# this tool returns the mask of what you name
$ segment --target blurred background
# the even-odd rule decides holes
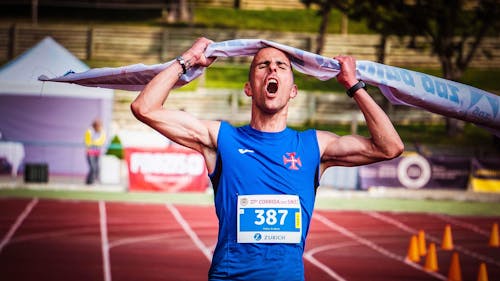
[[[95,0],[79,1],[37,0],[16,1],[0,0],[0,180],[2,187],[13,189],[28,187],[75,189],[84,188],[87,165],[85,157],[84,132],[96,117],[102,120],[107,136],[98,184],[93,187],[97,190],[172,192],[187,191],[210,192],[210,186],[198,157],[155,133],[132,116],[129,107],[138,92],[90,88],[37,81],[38,75],[59,76],[71,71],[79,73],[90,68],[115,67],[139,63],[156,64],[171,60],[188,48],[197,37],[203,36],[216,41],[246,38],[266,39],[330,57],[340,54],[354,55],[358,60],[367,60],[418,71],[473,86],[496,95],[500,93],[500,75],[499,6],[496,0],[443,1],[293,0],[185,0],[169,1]],[[490,132],[473,124],[414,108],[391,105],[377,88],[369,87],[369,92],[391,118],[406,145],[406,152],[397,159],[366,166],[349,168],[335,167],[326,172],[321,181],[324,190],[365,192],[382,188],[407,194],[417,190],[446,194],[450,191],[474,195],[480,193],[487,201],[497,197],[488,195],[500,193],[500,140]],[[236,125],[246,123],[250,117],[250,101],[242,91],[247,75],[249,58],[219,59],[201,78],[172,93],[165,107],[181,109],[201,118],[228,121]],[[334,79],[323,82],[296,72],[296,80],[300,93],[292,103],[289,115],[289,125],[297,129],[315,128],[333,131],[340,135],[353,133],[368,135],[363,118],[356,106]]]

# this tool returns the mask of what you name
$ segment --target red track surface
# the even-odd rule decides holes
[[[216,243],[217,223],[213,207],[105,202],[11,199],[0,199],[0,280],[105,280],[206,280],[210,261],[210,252]],[[312,222],[305,253],[306,280],[385,280],[446,280],[452,252],[439,249],[445,224],[451,224],[455,250],[459,253],[463,280],[476,280],[480,261],[486,262],[490,281],[500,280],[500,248],[487,247],[492,223],[500,221],[500,217],[454,217],[441,215],[379,212],[316,211]],[[436,241],[439,271],[431,275],[423,269],[425,257],[418,263],[405,262],[410,236],[422,229],[426,232],[427,244]]]

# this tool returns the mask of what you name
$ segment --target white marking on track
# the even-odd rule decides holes
[[[19,215],[14,223],[6,234],[2,239],[0,243],[0,253],[1,253],[4,247],[8,244],[12,237],[27,217],[38,202],[38,198],[33,198],[27,205],[21,214]]]
[[[107,222],[106,209],[105,202],[103,201],[99,201],[100,228],[101,232],[101,247],[103,260],[104,280],[107,281],[111,281],[110,263],[109,250],[109,246],[107,226]]]
[[[185,239],[185,233],[182,229],[179,233],[165,233],[148,235],[129,238],[119,239],[114,241],[110,243],[109,247],[111,248],[138,243],[150,242],[151,241],[161,240],[168,239],[170,242]],[[212,232],[208,233],[212,235]]]
[[[17,243],[29,241],[36,240],[51,238],[62,237],[69,236],[77,234],[91,234],[95,231],[95,227],[80,227],[82,228],[67,230],[63,230],[44,232],[39,233],[31,234],[20,235],[15,238],[12,239],[10,243]]]
[[[366,214],[373,217],[386,222],[395,226],[409,233],[413,233],[414,235],[417,231],[401,222],[377,212],[363,212]],[[458,245],[454,245],[454,250],[463,253],[472,257],[478,260],[490,263],[500,267],[500,261],[497,261],[491,258],[473,251],[467,249],[463,247]],[[441,245],[441,239],[438,238],[431,235],[426,234],[427,239]]]
[[[357,245],[359,243],[350,241],[347,242],[332,244],[320,246],[309,250],[304,253],[304,258],[323,271],[328,275],[334,279],[340,281],[347,281],[331,268],[316,259],[313,255],[320,252],[345,247]]]
[[[470,223],[465,222],[446,216],[439,214],[434,214],[432,215],[446,222],[454,224],[466,229],[468,229],[481,235],[487,237],[489,237],[489,233]]]
[[[335,223],[323,216],[317,213],[315,213],[312,218],[318,220],[331,229],[340,233],[356,241],[360,244],[364,245],[372,249],[389,258],[406,264],[414,268],[430,275],[438,279],[443,280],[447,280],[447,278],[441,274],[436,272],[431,272],[427,271],[419,264],[407,261],[405,257],[394,253],[376,244],[369,240],[359,236],[345,228]]]
[[[167,209],[171,212],[176,220],[181,226],[189,237],[190,237],[193,242],[200,250],[211,263],[212,260],[212,253],[210,249],[206,246],[192,229],[189,224],[182,216],[178,210],[173,204],[167,203],[166,204]]]

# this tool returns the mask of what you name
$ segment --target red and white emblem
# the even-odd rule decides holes
[[[287,156],[283,155],[283,161],[284,165],[288,167],[291,170],[299,170],[299,169],[302,165],[300,158],[301,157],[296,157],[296,152],[287,152],[286,155]],[[287,165],[290,164],[289,166]]]

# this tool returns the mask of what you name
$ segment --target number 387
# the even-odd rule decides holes
[[[284,225],[286,217],[288,213],[288,210],[280,210],[270,209],[266,210],[260,209],[255,209],[256,218],[258,219],[253,222],[257,225],[262,225],[265,223],[268,225],[274,225],[279,222],[279,225]]]

